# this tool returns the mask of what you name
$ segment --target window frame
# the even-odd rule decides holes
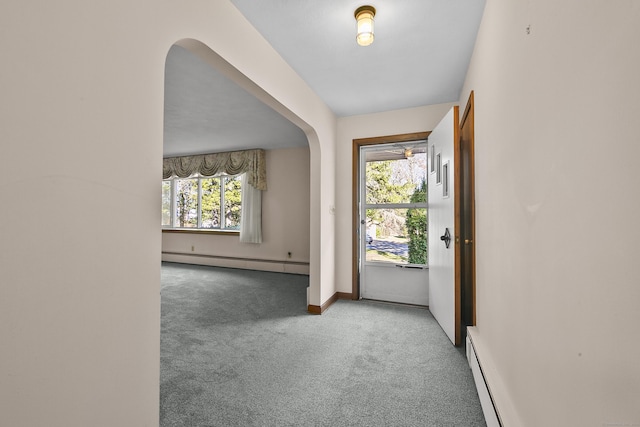
[[[401,209],[407,211],[411,209],[424,209],[427,220],[426,226],[428,230],[428,211],[429,206],[428,201],[422,202],[411,202],[411,201],[391,203],[371,203],[367,202],[367,190],[363,186],[362,193],[358,195],[358,201],[361,206],[362,212],[366,212],[370,210],[390,210]],[[380,151],[384,151],[391,145],[396,145],[389,143],[361,145],[359,151],[361,166],[358,171],[362,173],[362,179],[365,179],[367,175],[367,165],[378,160],[367,161],[365,152]],[[369,265],[394,267],[399,266],[419,267],[425,269],[429,268],[428,257],[426,263],[418,263],[420,264],[387,261],[369,260],[366,241],[364,244],[364,264]],[[427,139],[412,142],[416,145],[424,145],[425,150],[424,154],[426,159],[424,173],[424,181],[426,182],[429,173],[428,168],[428,159]],[[388,161],[404,160],[399,158],[397,159],[388,159]],[[425,233],[426,244],[428,249],[428,240]]]
[[[411,142],[423,140],[427,140],[431,132],[430,131],[391,135],[363,138],[352,139],[352,179],[351,183],[352,189],[352,196],[351,200],[352,204],[352,218],[351,222],[352,226],[351,250],[352,254],[352,272],[351,279],[352,299],[359,299],[360,294],[359,267],[360,236],[358,231],[360,226],[359,181],[360,155],[360,147],[364,146],[381,144]]]
[[[227,228],[226,219],[223,214],[225,205],[226,184],[228,179],[239,179],[242,174],[238,175],[233,175],[221,174],[213,176],[204,176],[200,174],[195,174],[185,178],[174,176],[162,180],[162,183],[170,182],[170,225],[161,224],[162,232],[187,233],[199,233],[222,234],[228,235],[233,234],[240,235],[240,224],[235,228]],[[197,215],[195,227],[179,227],[177,224],[177,180],[197,180]],[[221,219],[219,227],[202,227],[202,180],[218,179],[220,187],[220,205]],[[242,209],[242,197],[240,203],[240,209]],[[242,195],[242,185],[240,191]]]

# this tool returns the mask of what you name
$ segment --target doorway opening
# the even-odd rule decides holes
[[[353,192],[354,196],[353,215],[353,299],[369,299],[417,305],[428,306],[428,280],[426,234],[427,208],[426,193],[427,154],[426,146],[427,132],[353,140]]]
[[[168,51],[165,61],[163,159],[168,159],[163,189],[162,257],[163,261],[310,275],[312,219],[310,183],[313,158],[312,141],[314,133],[298,118],[203,43],[192,39],[178,40]],[[240,177],[249,170],[254,170],[252,179],[261,179],[260,189]]]
[[[460,325],[457,338],[459,345],[464,341],[467,326],[476,326],[475,248],[475,216],[474,127],[474,92],[471,91],[460,125],[459,143],[456,148],[458,156],[458,166],[456,183],[458,183],[457,214],[457,228],[459,232],[459,252],[456,264],[456,286],[460,291],[459,313]]]

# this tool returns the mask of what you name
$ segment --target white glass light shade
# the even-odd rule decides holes
[[[375,9],[371,6],[360,6],[355,12],[355,17],[357,21],[357,34],[356,41],[361,46],[369,46],[374,40],[374,23]]]

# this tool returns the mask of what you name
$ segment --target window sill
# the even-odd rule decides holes
[[[182,228],[178,229],[174,228],[163,228],[162,231],[164,233],[192,234],[220,235],[235,236],[239,236],[239,231],[233,230],[228,231],[224,230],[212,229],[188,229]]]

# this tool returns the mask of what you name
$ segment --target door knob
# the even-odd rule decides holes
[[[446,248],[449,248],[451,239],[451,236],[448,228],[446,228],[445,231],[444,235],[440,236],[440,238],[445,244]]]
[[[469,245],[469,244],[473,243],[473,240],[467,239],[464,240],[465,245]]]

